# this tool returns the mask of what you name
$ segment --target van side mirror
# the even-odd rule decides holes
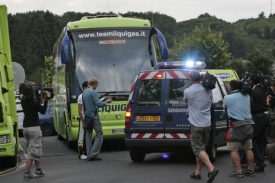
[[[164,58],[164,60],[169,58],[168,49],[166,41],[164,36],[157,28],[153,28],[154,30],[154,35],[155,33],[157,35],[157,39],[160,50],[161,56],[163,60]]]
[[[67,64],[69,63],[70,55],[70,39],[68,35],[68,33],[66,30],[64,37],[62,41],[61,54],[61,63],[63,64]]]

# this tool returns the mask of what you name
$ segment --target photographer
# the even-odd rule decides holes
[[[190,178],[200,180],[201,178],[201,170],[204,163],[209,170],[208,177],[208,182],[212,182],[215,178],[219,172],[219,170],[215,168],[211,162],[210,162],[208,154],[205,152],[205,148],[209,139],[210,132],[211,126],[211,116],[210,109],[213,97],[212,90],[208,90],[204,88],[200,82],[201,78],[199,71],[191,71],[189,75],[190,75],[190,81],[192,85],[188,88],[184,90],[185,101],[186,100],[188,101],[189,117],[188,119],[191,125],[191,145],[194,153],[196,157],[197,166],[195,172],[190,175]]]
[[[44,104],[42,107],[39,95],[39,90],[36,89],[34,82],[28,82],[20,86],[23,95],[21,101],[22,108],[24,113],[23,128],[23,133],[25,140],[26,138],[27,150],[26,165],[25,169],[24,178],[34,178],[39,176],[43,176],[46,174],[41,168],[40,162],[40,158],[42,154],[42,133],[40,127],[40,123],[39,119],[38,112],[44,114],[45,114],[47,108],[48,100],[51,96],[51,93],[47,92],[43,93],[44,100]],[[35,174],[32,174],[30,171],[33,161],[34,161],[36,169]]]
[[[230,95],[225,96],[223,104],[224,108],[227,109],[228,115],[230,120],[229,125],[229,133],[227,133],[227,147],[230,151],[231,158],[237,171],[235,171],[229,174],[230,177],[235,177],[242,178],[244,175],[253,176],[255,175],[254,170],[254,156],[252,150],[252,145],[253,129],[252,125],[255,123],[251,120],[250,99],[248,94],[241,93],[241,89],[242,83],[236,80],[231,80],[229,84],[230,91]],[[241,147],[245,152],[248,163],[248,170],[243,171],[240,163],[240,159],[238,151]]]
[[[272,92],[270,96],[269,94],[267,97],[267,106],[269,107],[270,123],[267,129],[266,133],[267,143],[270,143],[275,141],[275,80],[273,80],[270,87]]]
[[[251,84],[252,88],[252,92],[251,95],[252,101],[251,108],[252,118],[255,124],[254,128],[253,139],[252,138],[253,148],[254,158],[256,166],[254,167],[255,171],[264,171],[264,170],[266,166],[265,161],[265,157],[264,153],[265,149],[265,136],[266,130],[269,124],[269,117],[265,112],[267,109],[266,99],[267,97],[267,93],[266,89],[262,86],[260,84],[261,79],[260,75],[256,74],[251,74],[250,77]]]

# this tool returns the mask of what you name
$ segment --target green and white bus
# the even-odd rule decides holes
[[[10,45],[8,24],[7,13],[7,7],[4,5],[0,5],[0,84],[1,88],[0,93],[0,166],[11,167],[15,168],[17,164],[17,154],[20,149],[19,144],[18,126],[17,124],[18,120],[17,117],[15,100],[14,75],[12,64],[11,55]]]
[[[168,59],[168,48],[163,34],[156,28],[151,25],[150,21],[136,18],[128,18],[117,15],[84,16],[80,21],[69,22],[62,32],[54,47],[54,60],[52,78],[55,96],[53,104],[54,108],[54,125],[59,139],[66,139],[70,148],[74,147],[75,142],[77,141],[79,124],[78,119],[77,98],[82,92],[81,84],[92,77],[98,78],[99,82],[97,89],[100,98],[113,98],[115,101],[103,108],[99,108],[99,114],[102,122],[104,139],[124,139],[124,125],[126,105],[128,101],[128,97],[130,93],[131,87],[136,75],[142,70],[152,69],[158,61],[160,55],[163,60]]]

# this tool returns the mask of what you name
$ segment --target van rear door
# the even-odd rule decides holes
[[[213,143],[217,145],[217,147],[220,147],[226,145],[225,136],[227,129],[228,118],[227,115],[226,111],[223,107],[223,100],[225,93],[226,92],[224,88],[223,81],[219,78],[218,77],[218,81],[216,84],[216,88],[212,90],[213,94],[212,117],[211,124],[212,122],[212,133],[210,137],[213,141]]]
[[[166,120],[165,127],[165,138],[172,139],[189,139],[190,137],[190,124],[188,120],[188,106],[184,98],[183,91],[191,85],[189,78],[189,72],[185,71],[175,70],[170,70],[172,71],[167,71],[166,76],[166,90],[164,94],[165,94],[165,101],[167,101],[168,105],[165,105]]]
[[[163,94],[166,87],[164,78],[165,78],[165,71],[147,71],[140,74],[136,82],[133,94],[132,99],[129,103],[131,104],[131,138],[142,139],[147,139],[164,138],[164,126],[166,119],[164,112],[163,114],[164,108],[164,99]]]

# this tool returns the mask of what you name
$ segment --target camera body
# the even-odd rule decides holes
[[[19,89],[19,93],[23,95],[28,99],[30,99],[32,98],[36,100],[39,94],[43,96],[43,98],[50,99],[52,99],[54,97],[53,88],[48,87],[44,87],[41,85],[36,84],[32,82],[28,82],[26,83],[20,83]],[[47,97],[47,92],[51,93],[50,94],[50,97]]]
[[[206,73],[206,74],[202,76],[202,78],[201,83],[204,88],[208,90],[211,90],[215,88],[216,83],[217,79],[214,75],[210,74],[207,72]]]
[[[250,79],[250,75],[247,71],[245,75],[245,77],[240,81],[242,82],[240,90],[242,91],[242,89],[244,93],[248,93],[250,94],[252,90],[251,85]],[[259,83],[262,88],[266,89],[269,94],[272,91],[270,90],[271,82],[272,80],[270,75],[257,74],[260,76],[260,83]]]

